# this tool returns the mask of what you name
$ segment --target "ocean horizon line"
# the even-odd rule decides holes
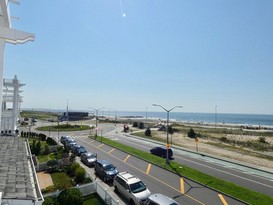
[[[182,112],[174,111],[173,111],[169,113],[177,113],[202,114],[225,114],[244,115],[273,115],[273,113],[245,113],[227,112],[193,112],[195,111],[188,112],[180,111]],[[24,111],[22,110],[31,111],[39,111],[60,112],[64,112],[68,111],[66,109],[50,108],[22,108],[19,110]],[[145,113],[147,112],[145,110],[137,111],[119,110],[107,109],[100,109],[104,112],[117,112],[138,113]],[[88,109],[68,109],[69,112],[87,112],[92,113],[96,110]],[[165,113],[167,112],[163,110],[161,111],[155,111],[149,110],[147,113],[152,112]]]

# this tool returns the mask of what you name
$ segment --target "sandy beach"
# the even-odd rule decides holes
[[[223,157],[229,159],[235,160],[239,162],[245,163],[256,166],[262,168],[268,168],[273,170],[273,162],[270,160],[262,158],[255,156],[256,152],[258,155],[259,153],[271,156],[273,156],[273,152],[260,152],[254,151],[250,149],[240,147],[240,149],[230,149],[226,148],[225,150],[222,146],[212,145],[209,143],[215,143],[215,140],[205,139],[199,139],[198,146],[198,152],[205,153],[214,156],[219,157]],[[171,136],[170,141],[175,142],[175,144],[192,151],[196,151],[196,144],[195,140],[188,137],[179,133],[175,133]],[[235,138],[242,141],[253,140],[257,140],[260,136],[237,135],[227,135],[227,138]],[[166,140],[166,133],[162,132],[156,136]],[[265,139],[273,145],[273,139],[269,137]],[[248,154],[251,152],[253,154]]]

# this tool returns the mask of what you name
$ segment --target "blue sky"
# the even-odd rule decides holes
[[[12,16],[20,17],[20,21],[12,20],[12,27],[29,32],[35,33],[36,39],[23,45],[14,46],[6,43],[4,77],[10,79],[17,75],[20,81],[27,85],[22,88],[24,100],[21,107],[26,108],[66,109],[67,99],[71,110],[85,110],[89,107],[97,108],[101,107],[122,111],[143,111],[147,109],[153,111],[162,111],[158,108],[150,105],[156,103],[168,108],[178,105],[183,105],[182,112],[214,112],[216,104],[219,113],[244,113],[273,114],[273,56],[273,11],[273,0],[253,0],[141,0],[87,0],[71,1],[65,0],[41,1],[21,0],[21,6],[10,4],[10,12]]]

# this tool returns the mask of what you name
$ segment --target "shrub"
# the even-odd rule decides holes
[[[61,192],[57,198],[57,201],[59,205],[82,205],[83,203],[83,199],[82,194],[79,190],[75,188],[70,188],[72,189],[67,189]]]
[[[220,141],[224,142],[228,142],[228,141],[227,137],[222,137],[221,136]]]
[[[44,148],[44,154],[46,155],[50,153],[49,145],[46,144]]]
[[[133,122],[132,127],[138,127],[138,122],[134,121],[136,122]]]
[[[84,168],[80,167],[78,167],[75,172],[75,181],[77,184],[82,183],[83,183],[85,178],[86,172]]]
[[[71,176],[75,176],[76,172],[76,170],[81,166],[77,163],[73,163],[68,167],[67,174]]]
[[[196,136],[196,134],[192,128],[191,127],[188,133],[188,137],[191,138],[195,138]]]
[[[267,144],[265,137],[259,137],[258,142]]]
[[[148,127],[145,131],[145,136],[151,136],[152,132],[151,134],[151,129]]]
[[[43,203],[41,204],[44,205],[55,205],[56,203],[54,198],[50,197],[46,197]]]
[[[144,129],[144,123],[143,122],[139,122],[138,125],[139,130],[140,129]]]

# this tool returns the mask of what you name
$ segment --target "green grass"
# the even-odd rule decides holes
[[[47,112],[37,111],[22,111],[20,114],[21,117],[25,118],[25,117],[30,119],[33,118],[41,120],[55,119],[57,120],[58,113]]]
[[[105,205],[105,204],[102,199],[101,199],[97,193],[94,194],[90,195],[89,195],[85,197],[84,196],[84,201],[83,205]]]
[[[59,125],[45,126],[36,128],[36,130],[41,131],[50,131],[54,132],[61,131],[59,132],[64,131],[77,131],[90,130],[90,126],[84,125],[73,125],[67,124],[63,124],[58,126]]]
[[[117,142],[102,137],[102,142],[109,145],[119,149],[128,153],[139,157],[159,166],[160,166],[173,172],[180,176],[192,179],[198,182],[207,186],[215,189],[251,204],[260,205],[269,204],[273,204],[273,198],[264,194],[253,191],[230,182],[225,181],[221,179],[205,174],[199,171],[183,165],[173,162],[169,165],[165,163],[165,159],[152,155],[151,154]]]
[[[71,179],[66,173],[62,172],[55,172],[57,173],[52,173],[51,176],[52,179],[55,187],[59,190],[68,189],[66,188],[73,187],[72,182],[71,184]]]
[[[37,157],[39,162],[41,163],[46,162],[50,160],[55,159],[55,158],[54,154],[51,154],[47,155],[38,155]]]

